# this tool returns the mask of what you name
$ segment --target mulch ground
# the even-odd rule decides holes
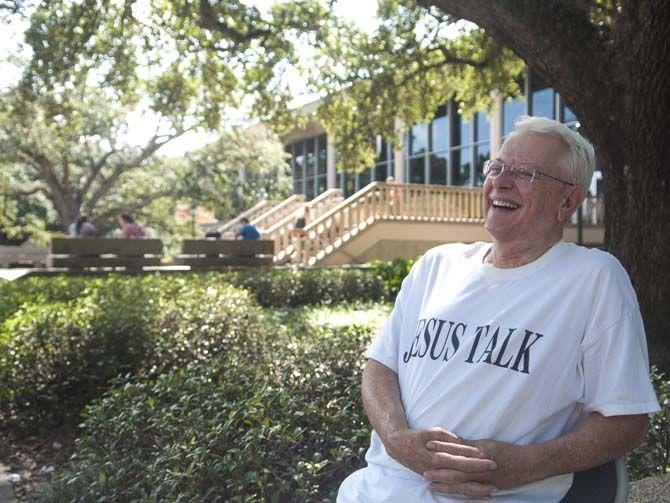
[[[27,501],[36,490],[45,483],[67,463],[74,449],[75,435],[73,431],[59,430],[41,438],[30,436],[20,437],[14,434],[0,432],[0,463],[10,468],[10,473],[18,475],[22,478],[20,482],[12,484],[16,498],[22,501]]]

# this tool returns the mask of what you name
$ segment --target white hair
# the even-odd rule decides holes
[[[522,116],[515,124],[515,129],[508,137],[506,141],[521,134],[541,134],[553,136],[563,141],[568,149],[568,154],[561,166],[573,182],[588,189],[590,185],[595,167],[595,157],[593,147],[589,141],[581,135],[560,122],[542,117]]]

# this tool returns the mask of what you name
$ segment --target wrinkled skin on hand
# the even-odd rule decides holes
[[[508,489],[533,481],[533,463],[527,447],[490,440],[460,441],[474,449],[480,456],[494,461],[496,466],[493,470],[474,472],[466,472],[452,467],[429,470],[424,473],[424,477],[431,482],[431,490],[442,493],[461,494],[471,497],[477,497],[488,496],[482,492],[484,487],[494,487],[493,492],[497,489]],[[453,446],[447,442],[431,440],[427,445],[427,449],[439,453],[453,453]]]
[[[405,429],[394,432],[385,443],[389,455],[408,468],[421,475],[428,473],[436,474],[435,482],[439,483],[435,488],[436,491],[461,494],[472,497],[486,497],[497,489],[493,484],[478,482],[497,469],[497,464],[478,447],[441,428],[432,428],[421,430]],[[440,483],[444,474],[446,474],[448,484]]]

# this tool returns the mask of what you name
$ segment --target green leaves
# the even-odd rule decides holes
[[[44,497],[43,501],[140,499],[145,500],[258,502],[265,501],[333,501],[338,485],[345,476],[361,464],[363,452],[369,441],[369,427],[363,413],[358,394],[363,349],[371,335],[368,329],[356,326],[340,329],[325,327],[323,336],[313,337],[309,331],[296,341],[291,334],[276,334],[268,324],[260,336],[265,349],[251,360],[232,351],[206,364],[159,376],[155,380],[135,379],[131,386],[116,385],[101,401],[88,408],[83,437],[79,440],[75,461]],[[99,483],[100,473],[105,474],[106,484]]]
[[[405,127],[430,121],[438,107],[455,98],[461,112],[467,115],[492,105],[491,92],[495,89],[504,95],[519,91],[514,80],[523,69],[522,61],[493,41],[485,31],[473,25],[464,24],[437,9],[418,6],[415,1],[385,0],[378,5],[379,27],[374,33],[368,34],[341,23],[333,23],[327,35],[319,40],[321,55],[318,61],[320,71],[314,73],[311,83],[314,90],[326,95],[316,114],[334,137],[339,157],[338,168],[356,171],[371,166],[376,159],[375,138],[378,133],[399,146],[402,142],[402,133]],[[396,119],[403,121],[404,126],[398,129]]]

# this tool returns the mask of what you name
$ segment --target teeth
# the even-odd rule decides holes
[[[520,206],[516,204],[511,202],[498,200],[493,200],[492,202],[493,206],[500,207],[505,207],[513,209],[516,209]]]

